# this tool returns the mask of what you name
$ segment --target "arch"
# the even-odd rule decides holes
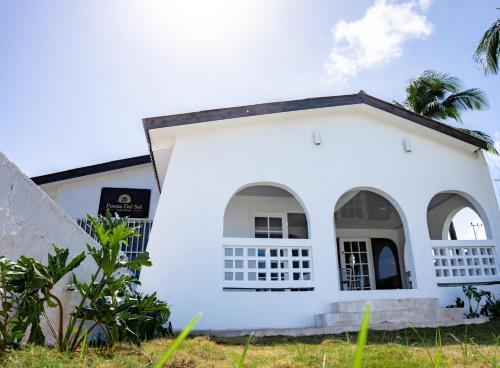
[[[341,278],[347,274],[352,274],[356,277],[366,278],[361,289],[388,288],[415,288],[415,274],[413,264],[413,255],[411,254],[410,239],[407,219],[400,205],[391,195],[379,189],[371,187],[355,187],[347,191],[338,198],[334,208],[334,224],[337,241],[339,266],[341,270]],[[395,244],[397,251],[397,260],[401,281],[382,287],[375,275],[375,266],[381,253],[377,247],[382,247],[391,242]],[[356,254],[351,254],[357,249],[365,248],[366,244],[366,254],[359,254],[360,266],[356,266]],[[352,264],[348,265],[347,259],[352,260]],[[366,268],[363,262],[365,258],[367,263]],[[366,277],[365,269],[370,274]],[[369,282],[369,287],[365,286]],[[408,270],[407,265],[411,266]]]
[[[241,186],[234,192],[227,202],[224,213],[223,232],[223,237],[268,237],[299,238],[306,239],[310,237],[310,225],[308,213],[301,199],[293,189],[281,183],[263,181],[250,183]],[[267,225],[267,232],[263,229]],[[272,228],[275,224],[277,228]]]
[[[468,194],[460,191],[452,190],[448,190],[437,193],[433,196],[429,202],[427,208],[427,221],[429,237],[432,240],[473,240],[475,237],[468,237],[464,235],[458,237],[454,226],[459,220],[456,216],[460,213],[464,214],[464,209],[471,209],[471,213],[475,213],[480,220],[477,225],[484,227],[484,234],[487,239],[491,239],[491,230],[488,219],[484,210],[477,200]],[[462,224],[458,234],[464,234],[467,230],[463,228],[467,224]],[[472,222],[469,231],[476,232],[476,228],[472,227]]]
[[[339,205],[343,204],[342,202],[346,200],[350,196],[351,196],[356,192],[364,191],[368,192],[372,192],[382,197],[388,201],[393,207],[397,212],[401,220],[403,227],[405,239],[410,239],[408,231],[408,223],[405,215],[403,210],[397,201],[391,195],[384,191],[374,187],[366,186],[361,186],[357,187],[354,187],[346,191],[339,197],[335,203],[334,212],[338,209]]]

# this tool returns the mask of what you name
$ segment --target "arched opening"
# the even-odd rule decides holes
[[[409,253],[406,248],[406,221],[402,217],[401,210],[395,208],[395,202],[379,191],[364,189],[353,189],[341,196],[335,207],[334,220],[337,242],[341,289],[346,290],[400,289],[412,287],[411,272],[406,270],[407,258],[409,258]]]
[[[224,226],[223,233],[224,237],[257,238],[272,238],[305,239],[309,238],[309,230],[306,212],[295,195],[289,189],[277,184],[252,184],[239,189],[231,198],[226,208],[224,216]]]
[[[490,233],[488,224],[483,211],[478,205],[473,205],[473,199],[464,197],[465,195],[455,192],[443,192],[434,196],[429,203],[427,210],[427,221],[430,240],[485,240],[490,238]]]

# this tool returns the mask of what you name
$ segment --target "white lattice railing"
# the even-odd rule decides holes
[[[127,220],[130,227],[134,226],[138,228],[138,232],[141,236],[128,239],[128,247],[122,247],[122,251],[126,254],[128,258],[132,260],[136,258],[138,254],[139,254],[145,251],[147,247],[150,232],[153,224],[153,220],[147,219],[135,219],[131,218]],[[96,235],[92,231],[90,222],[84,218],[77,218],[76,221],[79,226],[96,240],[97,240]],[[139,272],[135,272],[138,277]]]
[[[498,279],[499,275],[498,264],[494,245],[489,241],[433,241],[432,248],[435,276],[439,282],[463,282],[486,281],[490,279]]]
[[[311,247],[307,246],[267,245],[257,245],[224,245],[223,250],[223,280],[225,289],[298,289],[311,288],[313,277],[313,271]]]

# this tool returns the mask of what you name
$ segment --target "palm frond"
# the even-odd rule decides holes
[[[477,47],[474,55],[474,59],[477,63],[482,65],[486,74],[497,74],[499,70],[500,46],[500,17],[492,25],[484,34],[480,40]]]
[[[485,93],[479,89],[474,88],[449,95],[442,103],[443,107],[449,112],[448,117],[460,122],[461,122],[461,111],[483,110],[489,107],[488,99]]]
[[[481,131],[474,130],[470,130],[465,128],[456,128],[459,130],[474,137],[482,140],[486,143],[487,147],[487,151],[496,155],[499,155],[499,153],[495,146],[495,141],[488,134]]]
[[[462,111],[475,110],[482,110],[488,107],[488,100],[486,94],[481,90],[475,88],[462,90],[462,83],[460,79],[446,73],[442,73],[431,70],[426,70],[417,77],[409,81],[406,86],[406,99],[400,104],[412,111],[427,117],[438,120],[454,119],[455,121],[462,122],[461,115]]]

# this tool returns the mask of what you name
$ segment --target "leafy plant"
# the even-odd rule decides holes
[[[455,304],[451,304],[446,306],[446,308],[463,308],[465,304],[463,300],[459,297],[458,296],[455,300]]]
[[[132,237],[138,237],[137,228],[130,227],[126,218],[112,217],[108,210],[105,217],[95,218],[87,215],[99,243],[98,246],[87,244],[88,253],[96,263],[96,269],[88,281],[80,281],[73,272],[72,283],[67,289],[79,292],[80,302],[71,313],[65,331],[64,324],[65,309],[60,298],[54,290],[55,286],[62,281],[65,276],[79,267],[86,257],[85,251],[70,259],[69,250],[53,246],[55,254],[49,254],[46,265],[32,258],[21,256],[16,263],[4,257],[0,257],[0,348],[3,353],[11,346],[18,345],[30,327],[28,342],[41,345],[46,342],[40,323],[44,317],[60,351],[74,351],[80,346],[87,343],[89,333],[99,325],[106,334],[108,345],[123,341],[138,344],[142,341],[171,333],[171,326],[164,328],[171,314],[168,304],[158,299],[156,293],[145,295],[139,293],[135,290],[140,283],[130,270],[138,270],[143,266],[150,266],[151,262],[147,252],[137,255],[135,259],[128,259],[121,250],[128,245],[127,240]],[[47,313],[47,308],[58,308],[58,322],[51,321]]]
[[[63,350],[64,307],[59,297],[54,294],[53,288],[63,277],[76,268],[83,262],[86,257],[84,251],[78,254],[68,262],[69,250],[60,248],[54,245],[55,255],[49,254],[47,266],[32,259],[21,257],[21,262],[31,266],[34,272],[34,287],[31,287],[31,291],[35,294],[40,291],[43,296],[40,301],[45,303],[50,307],[54,307],[58,308],[58,321],[56,330],[49,318],[45,318],[57,342],[58,349]]]
[[[148,295],[137,294],[135,295],[127,295],[124,302],[127,307],[118,315],[119,321],[119,340],[122,342],[130,342],[139,345],[141,341],[149,340],[156,337],[169,335],[173,334],[171,324],[166,329],[164,326],[168,321],[170,314],[170,309],[167,303],[158,299],[155,293]]]
[[[496,318],[500,317],[500,299],[496,299],[490,292],[485,292],[486,302],[483,307],[482,307],[480,312],[482,315],[489,316]]]
[[[481,290],[473,286],[463,286],[462,290],[468,301],[468,305],[469,313],[465,313],[466,318],[470,319],[472,318],[476,318],[480,317],[479,308],[481,304],[482,298],[490,294],[490,292]],[[475,307],[473,309],[473,302],[475,303]]]
[[[4,257],[0,257],[0,262],[0,347],[2,352],[6,352],[9,346],[18,345],[23,337],[28,326],[25,320],[17,313],[20,303],[20,292],[22,292],[17,283],[13,282],[17,278],[22,278],[26,270],[22,267],[14,262]]]
[[[137,343],[145,337],[151,336],[158,332],[159,327],[167,322],[169,315],[168,305],[158,300],[155,295],[149,296],[142,296],[135,292],[136,287],[140,284],[138,279],[129,273],[128,269],[138,270],[143,266],[151,266],[148,252],[141,253],[134,259],[128,259],[121,251],[122,247],[127,247],[129,238],[140,236],[136,227],[130,227],[127,218],[112,217],[108,210],[106,216],[98,218],[87,216],[99,244],[98,246],[87,244],[88,253],[96,263],[97,267],[89,282],[81,281],[74,275],[71,289],[79,292],[81,296],[80,303],[71,317],[63,341],[64,350],[74,351],[83,341],[82,331],[89,333],[98,326],[104,330],[108,343],[112,345],[120,341],[133,341]],[[92,325],[87,330],[85,326],[88,320]]]

